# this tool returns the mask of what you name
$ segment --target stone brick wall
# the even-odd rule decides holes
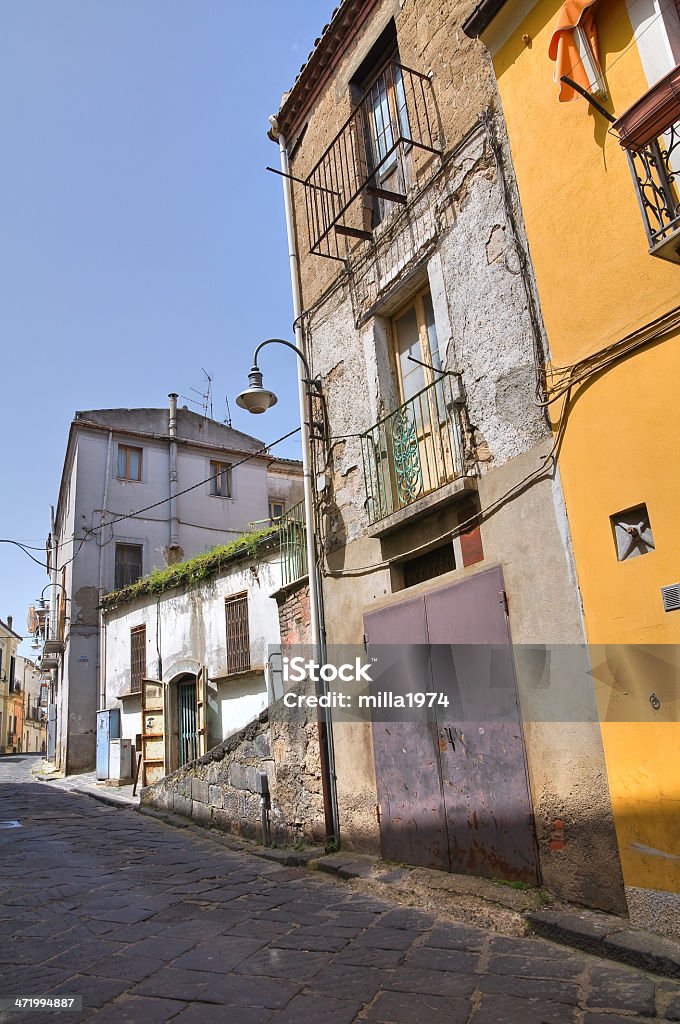
[[[307,577],[280,590],[276,595],[279,612],[280,633],[282,646],[308,644],[311,638],[310,602],[308,581]]]
[[[292,845],[299,841],[314,843],[323,842],[325,831],[317,723],[313,714],[286,709],[281,701],[277,701],[252,722],[201,757],[141,792],[141,805],[185,816],[201,824],[253,839],[262,839],[260,796],[257,790],[257,773],[267,773],[271,799],[270,822],[272,840],[281,845]]]
[[[444,155],[448,154],[475,122],[479,114],[494,102],[495,86],[489,63],[480,44],[465,37],[460,26],[470,11],[470,3],[459,0],[381,0],[356,32],[352,34],[330,79],[320,93],[307,117],[304,137],[294,151],[291,163],[291,172],[304,179],[331,142],[352,110],[350,82],[357,69],[391,18],[395,20],[400,62],[422,73],[431,75]],[[309,254],[304,188],[295,186],[294,202],[301,267],[301,281],[304,306],[309,308],[342,272],[340,263]],[[348,248],[355,257],[365,252],[367,243],[352,241]],[[288,141],[292,148],[296,140],[293,136]]]

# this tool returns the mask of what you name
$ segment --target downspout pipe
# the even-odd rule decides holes
[[[301,427],[305,521],[312,643],[315,657],[319,663],[324,661],[325,642],[321,626],[323,616],[321,611],[323,598],[317,575],[317,563],[315,539],[314,490],[312,476],[310,436],[310,402],[304,362],[298,357],[298,392]],[[304,353],[304,340],[301,322],[302,305],[299,276],[299,265],[293,221],[293,210],[288,153],[285,136],[279,132],[276,117],[270,117],[272,132],[278,140],[289,257],[289,264],[295,331],[295,341],[297,348]],[[340,837],[332,727],[330,708],[326,708],[320,727],[321,762],[327,834],[338,844]]]
[[[104,594],[104,546],[101,535],[98,540],[99,553],[98,606],[99,628],[99,641],[97,647],[97,674],[99,685],[99,702],[98,706],[100,710],[106,708],[106,637],[102,606]],[[111,474],[111,464],[113,443],[112,436],[112,431],[108,431],[108,438],[105,477],[100,515],[100,525],[103,527],[107,513],[109,482]]]
[[[169,393],[169,422],[168,431],[170,439],[169,448],[169,526],[170,530],[169,545],[171,556],[173,551],[179,547],[179,522],[177,514],[177,501],[176,497],[178,480],[177,459],[177,401],[178,395],[174,393]]]
[[[57,635],[57,612],[56,600],[58,580],[58,570],[57,566],[58,546],[56,531],[56,524],[54,507],[50,505],[51,558],[50,566],[51,588],[50,610],[48,632],[49,636],[54,639]],[[58,669],[51,669],[50,697],[48,703],[48,719],[49,717],[49,705],[54,704],[56,715],[57,700]],[[55,759],[56,766],[60,767],[60,757],[58,750],[57,741],[61,742],[63,722],[55,720],[54,733],[54,749],[52,753]],[[46,754],[49,758],[48,744],[46,742]],[[63,677],[63,658],[62,654],[62,679]]]

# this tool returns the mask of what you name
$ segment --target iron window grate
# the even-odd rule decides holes
[[[226,669],[227,675],[250,670],[250,647],[248,617],[248,598],[246,593],[225,598],[226,637],[227,643],[226,657],[227,661]]]
[[[131,692],[141,692],[143,679],[146,675],[146,627],[143,625],[131,629]]]

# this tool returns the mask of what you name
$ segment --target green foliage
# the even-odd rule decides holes
[[[225,545],[218,546],[205,553],[160,569],[154,569],[151,573],[134,583],[104,596],[102,604],[105,609],[129,602],[145,594],[161,593],[174,587],[195,585],[209,578],[225,566],[239,557],[248,556],[256,559],[260,543],[278,532],[278,525],[246,533]]]

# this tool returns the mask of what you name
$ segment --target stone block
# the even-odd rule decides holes
[[[262,759],[271,759],[271,750],[268,733],[262,732],[254,738],[253,745],[256,757]]]
[[[209,785],[209,799],[208,801],[211,806],[215,808],[223,808],[223,790],[221,785],[216,784],[214,785]]]
[[[619,932],[605,939],[604,944],[610,955],[614,955],[616,958],[648,970],[674,977],[680,977],[680,943],[642,930],[631,929]]]
[[[203,779],[194,778],[191,782],[191,796],[193,801],[208,804],[209,802],[209,787],[207,782]]]
[[[191,817],[192,811],[192,803],[191,799],[175,792],[173,802],[173,812],[187,817]]]
[[[254,791],[256,787],[256,769],[251,766],[247,766],[235,763],[232,763],[230,767],[230,781],[232,786],[236,789]]]
[[[212,820],[211,808],[207,804],[200,801],[193,800],[191,803],[191,815],[192,819],[201,824],[206,825],[210,824]]]

